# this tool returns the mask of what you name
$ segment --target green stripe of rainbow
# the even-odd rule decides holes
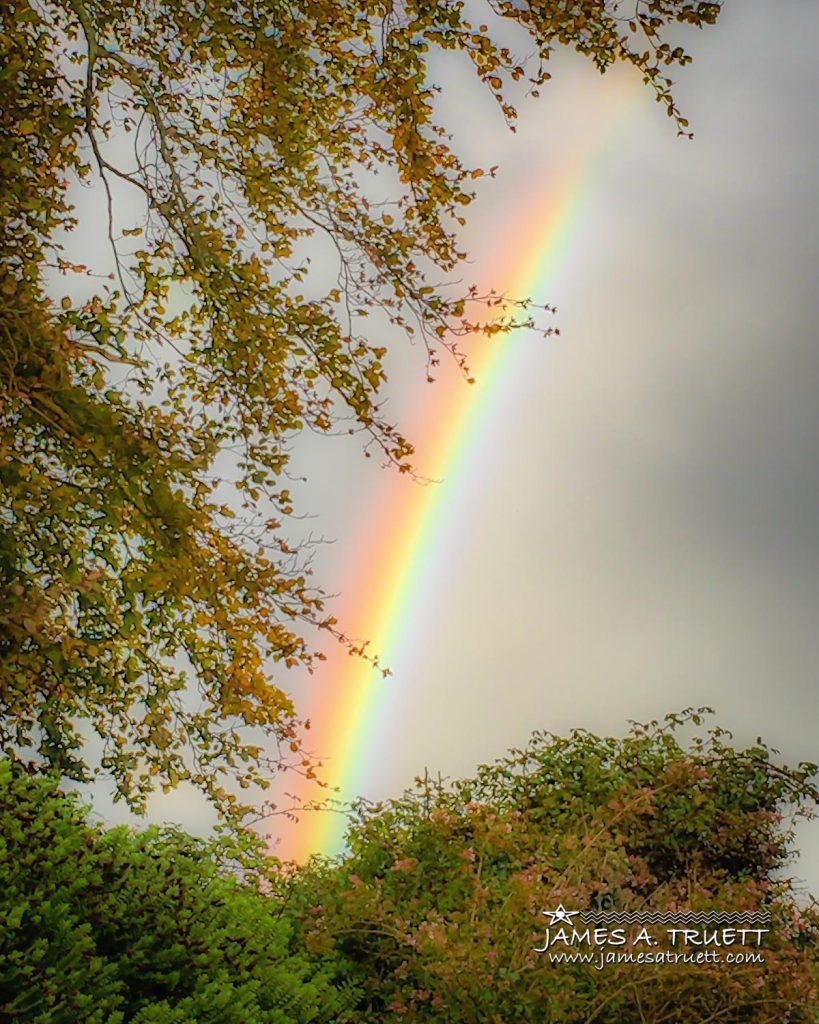
[[[411,487],[392,485],[378,519],[389,525],[375,542],[372,529],[364,538],[355,583],[360,596],[339,616],[354,635],[366,636],[384,664],[395,663],[424,607],[432,552],[450,535],[471,464],[467,455],[503,400],[525,353],[525,344],[516,336],[484,342],[469,358],[476,385],[454,388],[444,404],[436,395],[436,408],[446,407],[417,443],[418,451],[436,451],[432,467],[425,467],[426,476],[443,484]],[[527,196],[526,233],[501,249],[498,270],[511,281],[503,290],[512,296],[541,295],[553,283],[585,216],[591,196],[629,114],[634,110],[642,92],[637,79],[620,75],[606,92],[609,99],[592,131],[585,132],[557,185],[550,183],[549,196]],[[384,678],[361,659],[350,659],[338,676],[320,689],[320,705],[313,710],[309,746],[320,753],[324,762],[323,778],[346,800],[356,796],[366,775],[368,739],[383,729],[396,682]],[[276,852],[283,858],[301,861],[313,853],[333,854],[343,849],[344,818],[333,812],[310,812],[281,842]]]

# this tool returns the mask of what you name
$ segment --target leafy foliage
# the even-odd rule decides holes
[[[649,1024],[716,1021],[815,1024],[819,961],[819,907],[799,904],[792,882],[784,876],[793,832],[785,814],[812,815],[816,806],[816,765],[780,768],[764,744],[735,750],[723,729],[682,743],[675,733],[701,716],[685,714],[640,728],[620,740],[578,731],[563,739],[539,732],[528,747],[479,770],[475,778],[448,785],[425,778],[400,799],[376,806],[360,805],[348,838],[351,852],[338,864],[315,861],[299,881],[304,905],[302,939],[317,955],[345,955],[361,992],[356,1021],[525,1024],[543,1021]],[[552,964],[538,952],[545,928],[542,910],[562,904],[570,909],[613,908],[625,911],[768,911],[772,916],[763,965],[711,963],[589,965],[580,963]]]
[[[379,806],[359,805],[350,836],[350,852],[336,861],[320,859],[285,875],[247,835],[206,842],[169,829],[103,829],[91,823],[76,797],[59,793],[55,778],[28,773],[14,762],[0,761],[0,1019],[29,1024],[185,1024],[397,1024],[398,1020],[444,1024],[528,1024],[545,1020],[570,1024],[679,1024],[722,1020],[746,1024],[815,1024],[819,965],[819,907],[802,899],[786,875],[794,814],[811,815],[816,807],[816,766],[781,767],[763,744],[736,750],[722,729],[681,742],[675,731],[691,723],[688,714],[635,730],[621,741],[577,731],[564,739],[537,733],[529,746],[450,786],[425,778],[402,798]],[[561,903],[573,909],[767,911],[772,916],[762,964],[589,965],[548,963],[533,948],[543,940],[543,909]]]
[[[435,86],[426,78],[429,54],[446,51],[466,57],[511,124],[516,114],[508,93],[516,81],[537,92],[554,46],[572,46],[603,71],[618,60],[636,67],[682,131],[686,128],[671,95],[667,69],[691,58],[662,38],[673,26],[712,24],[720,2],[665,0],[484,3],[488,25],[473,25],[460,2],[411,0],[402,3],[259,0],[6,0],[0,7],[0,327],[0,729],[6,751],[40,759],[74,779],[103,768],[137,809],[156,781],[168,788],[188,779],[236,821],[246,810],[235,790],[263,783],[285,761],[312,773],[278,669],[315,664],[311,629],[324,630],[355,649],[329,613],[283,523],[294,510],[287,485],[288,441],[300,431],[356,430],[405,471],[412,447],[379,408],[388,347],[413,333],[427,344],[431,366],[465,334],[498,335],[533,320],[526,306],[451,288],[445,280],[463,258],[456,237],[482,169],[463,166],[434,115]],[[329,289],[310,282],[306,246],[320,237],[335,253],[339,280]],[[78,264],[69,235],[77,229],[109,236],[111,265]],[[515,26],[533,59],[519,61],[497,38],[506,25]],[[99,217],[77,211],[81,184],[95,184]],[[98,761],[85,740],[95,734],[103,751]],[[359,325],[372,314],[374,339]]]
[[[174,831],[152,828],[136,835],[123,828],[104,831],[90,823],[76,799],[57,792],[53,778],[33,778],[6,760],[0,763],[0,1019],[35,1024],[189,1024],[207,1020],[223,1024],[305,1024],[336,1021],[348,1000],[347,988],[333,977],[331,960],[317,966],[291,948],[290,931],[279,900],[250,882],[233,876],[224,865],[225,850]]]

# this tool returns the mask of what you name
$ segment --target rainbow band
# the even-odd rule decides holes
[[[445,481],[445,485],[399,487],[392,483],[379,520],[389,525],[373,550],[373,531],[368,534],[356,574],[361,597],[341,619],[356,626],[355,634],[370,637],[372,649],[386,666],[398,661],[409,637],[424,635],[415,629],[429,594],[430,578],[440,546],[458,535],[455,520],[476,459],[470,458],[512,385],[526,353],[524,340],[487,340],[469,360],[476,385],[459,387],[417,448],[436,452],[434,465],[425,470],[430,478]],[[536,296],[554,284],[557,269],[564,264],[608,155],[643,91],[635,77],[622,75],[605,94],[612,99],[595,131],[579,145],[558,184],[550,183],[549,196],[527,196],[527,237],[515,239],[512,247],[504,250],[498,269],[508,275],[511,283],[502,290],[513,296]],[[323,778],[347,801],[358,794],[367,775],[369,739],[388,727],[390,701],[395,683],[356,657],[340,672],[340,678],[324,684],[311,717],[314,726],[309,744],[324,760]],[[330,812],[309,812],[275,850],[281,858],[303,861],[312,853],[335,854],[343,849],[344,816]]]

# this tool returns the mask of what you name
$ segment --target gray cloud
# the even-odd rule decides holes
[[[362,783],[367,796],[394,794],[425,765],[458,774],[524,740],[533,727],[564,731],[575,726],[622,733],[629,718],[643,719],[691,704],[710,703],[741,741],[761,734],[791,759],[817,757],[816,724],[819,719],[819,294],[819,205],[816,201],[819,16],[813,0],[745,1],[727,5],[721,25],[692,39],[697,61],[680,76],[679,98],[697,136],[692,144],[676,138],[670,122],[648,97],[638,106],[596,174],[588,209],[557,283],[542,298],[558,303],[562,337],[549,344],[522,341],[513,382],[481,438],[482,469],[469,475],[469,495],[444,482],[459,517],[457,534],[442,540],[439,566],[430,569],[423,610],[411,616],[374,735],[361,757],[370,767]],[[470,232],[479,276],[498,257],[491,247],[540,180],[548,190],[612,87],[577,60],[560,58],[542,103],[525,107],[517,136],[506,135],[490,101],[476,98],[455,69],[443,72],[443,112],[475,163],[501,165],[500,178],[483,189]],[[362,530],[367,531],[384,477],[353,443],[304,438],[295,453],[310,482],[298,488],[302,507],[318,514],[304,529],[340,540],[317,551],[316,572],[332,591],[350,591]],[[426,388],[417,351],[397,358],[392,407],[410,422],[441,414],[434,389]],[[305,708],[335,682],[332,664],[311,683],[293,679],[293,693]],[[819,891],[819,832],[804,832],[801,871]]]
[[[729,6],[722,26],[696,39],[698,59],[685,75],[680,97],[697,133],[693,144],[678,140],[647,100],[600,179],[563,295],[551,296],[561,308],[562,341],[525,357],[513,392],[514,418],[496,425],[492,460],[469,508],[461,554],[444,561],[429,597],[428,632],[409,636],[383,716],[385,735],[373,739],[369,793],[392,792],[424,765],[463,773],[539,726],[560,731],[576,725],[620,732],[628,718],[645,718],[690,704],[713,703],[720,722],[748,741],[760,733],[792,759],[815,756],[819,700],[819,429],[816,271],[819,253],[815,47],[819,40],[816,9],[798,2],[779,6],[774,26],[767,4]],[[491,133],[507,162],[526,157],[506,178],[508,193],[495,209],[484,207],[478,238],[526,186],[553,137],[534,108],[511,143]],[[595,106],[598,84],[569,61],[566,73],[583,98],[560,94],[576,119]],[[801,872],[819,883],[816,830],[805,835]],[[552,103],[558,121],[568,113]]]

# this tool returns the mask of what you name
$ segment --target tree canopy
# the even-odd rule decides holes
[[[424,776],[404,797],[373,806],[362,803],[348,836],[349,852],[338,862],[314,861],[298,879],[304,908],[299,940],[317,954],[344,957],[358,994],[354,1022],[453,1024],[591,1024],[681,1024],[721,1020],[749,1024],[815,1024],[819,975],[819,910],[787,875],[795,815],[815,816],[817,766],[782,767],[764,744],[738,749],[722,728],[683,739],[701,715],[686,713],[638,727],[624,740],[577,731],[564,738],[537,732],[528,746],[479,769],[474,777],[449,784]],[[741,928],[736,915],[768,914],[759,950],[764,961],[728,962],[729,950],[710,944],[722,960],[659,962],[552,961],[547,952],[585,950],[561,939],[545,950],[546,911],[564,905],[569,911],[630,912],[637,921],[672,912],[710,912],[715,918]],[[616,944],[607,951],[627,952],[635,948]],[[697,952],[696,937],[684,947]]]
[[[437,51],[467,60],[511,125],[515,90],[538,92],[555,47],[572,47],[602,71],[619,61],[634,66],[683,132],[687,127],[673,100],[668,71],[691,60],[668,32],[715,22],[721,3],[686,0],[478,2],[475,19],[459,1],[406,0],[402,3],[250,0],[9,0],[0,6],[0,375],[0,732],[5,750],[80,780],[102,768],[136,809],[153,786],[190,781],[235,820],[246,810],[235,789],[260,784],[283,762],[313,772],[302,751],[297,711],[283,689],[282,670],[316,663],[315,629],[357,649],[333,618],[286,526],[293,509],[287,474],[290,440],[301,431],[353,430],[404,471],[411,466],[412,446],[380,408],[387,350],[413,333],[427,345],[431,365],[468,334],[498,335],[532,320],[526,304],[487,310],[498,299],[446,283],[463,256],[457,236],[482,169],[463,164],[437,117],[427,61]],[[304,246],[321,237],[333,248],[338,280],[314,294]],[[92,236],[107,236],[109,256],[102,264],[76,256]],[[529,53],[523,60],[500,40],[511,25]],[[96,212],[81,204],[82,186],[93,186]]]
[[[815,1024],[819,973],[819,910],[788,876],[794,816],[816,814],[816,765],[785,766],[762,744],[737,748],[724,730],[691,733],[692,713],[636,728],[621,740],[578,731],[564,738],[536,733],[530,744],[454,783],[424,778],[403,797],[376,806],[360,805],[351,827],[349,852],[332,860],[318,858],[289,874],[254,857],[259,843],[248,834],[204,842],[172,829],[101,829],[76,797],[59,791],[56,778],[28,773],[17,763],[0,760],[0,1019],[37,1024],[191,1024],[208,1020],[214,1024],[542,1024],[686,1024],[722,1020],[747,1024]],[[569,910],[647,914],[711,911],[739,927],[736,915],[767,914],[760,962],[605,963],[553,962],[543,953],[547,910],[563,904]]]
[[[292,928],[285,917],[281,900],[263,890],[251,875],[240,879],[220,843],[200,841],[175,830],[152,828],[136,834],[122,827],[106,831],[92,823],[76,797],[58,792],[54,778],[33,777],[8,761],[1,761],[0,774],[0,1019],[35,1024],[192,1024],[203,1020],[228,1024],[318,1024],[337,1020],[350,1001],[350,986],[337,976],[329,958],[321,965],[290,945]]]

